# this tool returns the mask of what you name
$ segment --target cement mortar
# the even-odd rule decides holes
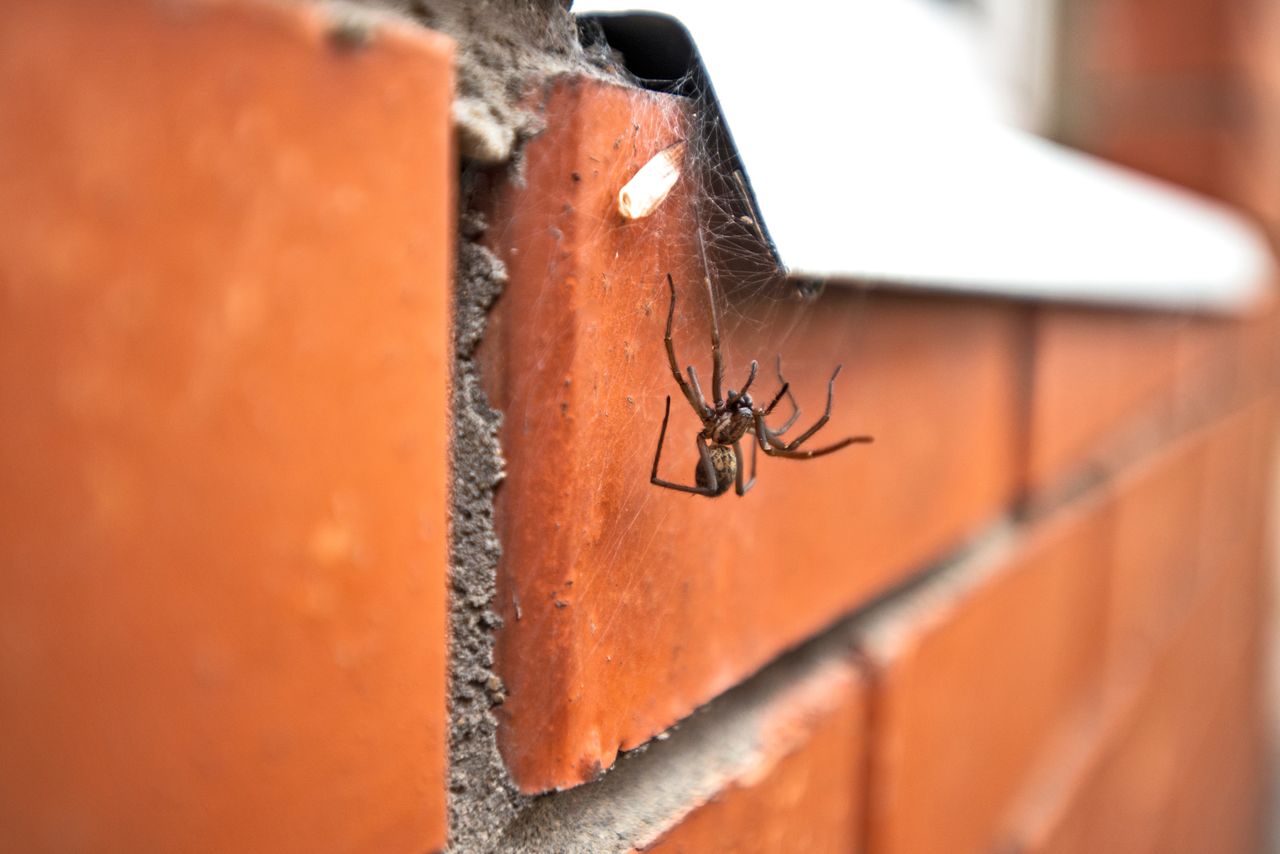
[[[453,392],[451,570],[450,582],[451,666],[449,797],[451,851],[491,851],[497,834],[512,820],[525,800],[516,792],[498,752],[496,741],[497,722],[491,710],[503,700],[501,681],[493,671],[493,633],[502,623],[492,607],[501,548],[494,526],[494,494],[503,477],[503,461],[498,436],[502,416],[488,404],[473,357],[484,332],[487,312],[506,282],[505,268],[493,254],[475,242],[484,232],[479,215],[465,211],[460,221],[455,294]]]

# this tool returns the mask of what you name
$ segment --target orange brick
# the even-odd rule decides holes
[[[1267,294],[1258,304],[1240,316],[1220,317],[1206,316],[1190,317],[1180,330],[1178,348],[1178,419],[1187,424],[1198,424],[1250,403],[1270,393],[1277,385],[1277,370],[1280,366],[1280,351],[1278,347],[1276,299]]]
[[[1177,419],[1183,423],[1198,423],[1224,413],[1241,402],[1246,396],[1243,386],[1243,367],[1241,353],[1244,324],[1239,319],[1205,315],[1189,317],[1178,333],[1177,356]]]
[[[1263,399],[1223,420],[1207,434],[1204,456],[1204,491],[1201,506],[1202,517],[1201,560],[1208,575],[1237,571],[1240,566],[1255,565],[1262,557],[1265,546],[1265,531],[1269,508],[1273,463],[1271,446],[1276,432],[1274,401]]]
[[[992,562],[966,567],[927,598],[886,617],[868,634],[867,651],[873,666],[869,835],[867,849],[888,854],[991,850],[1000,839],[1005,813],[1047,746],[1098,690],[1105,653],[1105,588],[1110,552],[1108,505],[1095,501],[1072,509],[1038,529],[1012,553]]]
[[[1244,321],[1240,330],[1239,357],[1241,361],[1240,384],[1245,400],[1252,400],[1258,397],[1273,396],[1280,387],[1280,299],[1277,299],[1273,290],[1272,297]]]
[[[1257,565],[1263,553],[1274,415],[1270,400],[1260,400],[1183,438],[1144,463],[1124,473],[1114,485],[1115,548],[1114,567],[1110,587],[1111,635],[1116,667],[1123,671],[1161,654],[1175,628],[1183,623],[1214,578]]]
[[[1236,144],[1231,129],[1213,125],[1206,120],[1191,122],[1191,127],[1138,100],[1136,104],[1120,98],[1113,108],[1095,117],[1091,133],[1083,147],[1091,153],[1130,168],[1214,197],[1229,199],[1235,192],[1228,163]],[[1180,96],[1172,92],[1164,97],[1175,100]]]
[[[1099,728],[1085,769],[1060,792],[1058,800],[1012,820],[1009,850],[1042,853],[1082,851],[1123,854],[1182,852],[1252,851],[1257,828],[1253,818],[1262,792],[1264,753],[1260,720],[1260,594],[1261,562],[1217,578],[1153,669],[1131,681],[1124,692],[1113,697],[1107,724]]]
[[[1113,572],[1110,584],[1111,640],[1115,666],[1123,670],[1133,664],[1129,659],[1146,660],[1162,651],[1172,630],[1183,622],[1204,586],[1202,500],[1207,432],[1201,431],[1162,450],[1153,458],[1126,471],[1115,483]]]
[[[773,355],[781,351],[808,424],[821,410],[830,371],[843,362],[831,421],[817,441],[870,432],[877,440],[810,463],[761,458],[758,486],[743,499],[729,494],[714,500],[659,489],[648,482],[666,394],[675,395],[662,476],[691,483],[697,422],[671,378],[662,342],[668,304],[666,273],[679,285],[675,338],[678,356],[710,378],[706,304],[690,195],[682,184],[651,217],[627,224],[615,213],[617,191],[648,158],[685,136],[680,100],[593,82],[569,81],[550,95],[546,132],[527,147],[523,182],[497,194],[489,240],[508,265],[511,278],[486,341],[492,396],[505,415],[502,438],[509,473],[498,501],[504,555],[499,582],[498,666],[509,692],[501,713],[500,743],[518,786],[528,793],[579,784],[612,763],[617,751],[641,744],[791,646],[948,549],[999,511],[1012,491],[1020,314],[1008,304],[872,295],[831,287],[814,307],[790,301],[785,290],[733,296],[723,323],[730,387],[740,384],[752,357],[762,362],[757,396],[774,392]]]
[[[1254,85],[1272,97],[1280,91],[1280,52],[1276,51],[1280,43],[1280,10],[1274,4],[1262,2],[1234,3],[1238,8],[1233,18],[1233,38],[1243,75]],[[1274,100],[1269,106],[1274,110],[1275,106]]]
[[[1124,440],[1137,424],[1170,425],[1177,381],[1179,331],[1186,321],[1169,315],[1127,311],[1049,306],[1038,310],[1036,320],[1026,481],[1033,492],[1050,489],[1058,482],[1105,459],[1117,442]]]
[[[862,798],[865,742],[865,689],[850,667],[820,675],[821,683],[808,688],[808,696],[786,697],[764,725],[762,761],[749,773],[730,781],[716,797],[693,812],[646,851],[656,854],[692,854],[696,852],[730,851],[748,854],[789,851],[822,852],[857,852]]]
[[[1175,784],[1171,802],[1164,810],[1155,851],[1163,854],[1261,851],[1269,829],[1264,827],[1266,794],[1270,785],[1269,737],[1266,731],[1265,706],[1260,675],[1257,671],[1240,674],[1215,700],[1216,713],[1200,743],[1188,746],[1188,755]],[[1257,664],[1256,654],[1248,659]]]
[[[321,9],[255,2],[90,4],[21,0],[0,18],[0,435],[0,563],[6,571],[0,602],[0,849],[8,851],[425,851],[444,844],[446,470],[451,191],[451,47],[443,38],[385,25],[362,47],[338,46]]]
[[[1236,4],[1205,0],[1182,0],[1174,5],[1157,0],[1101,0],[1083,7],[1070,34],[1076,42],[1076,52],[1090,71],[1111,74],[1149,74],[1226,71],[1232,67],[1234,46],[1230,36],[1231,15],[1228,8]]]

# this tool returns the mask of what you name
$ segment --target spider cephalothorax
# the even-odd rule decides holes
[[[672,341],[672,330],[677,291],[670,273],[667,277],[671,296],[664,341],[672,374],[689,404],[702,422],[702,428],[695,438],[700,459],[695,470],[695,486],[674,483],[658,478],[658,468],[670,414],[670,397],[668,395],[650,482],[665,488],[712,497],[725,493],[732,483],[740,497],[753,486],[756,478],[756,447],[768,455],[794,459],[808,459],[834,452],[854,443],[870,443],[870,436],[848,437],[832,445],[814,450],[801,450],[801,445],[818,432],[829,419],[835,380],[842,368],[838,364],[829,381],[826,409],[814,425],[789,443],[782,437],[800,416],[800,410],[781,372],[781,358],[776,362],[780,388],[767,406],[756,407],[748,392],[757,374],[759,364],[752,360],[748,377],[739,393],[729,388],[727,397],[722,394],[723,363],[716,312],[709,281],[705,279],[711,306],[712,382],[713,402],[709,403],[702,391],[695,369],[687,366],[688,382],[680,373]],[[775,431],[764,422],[785,395],[794,410],[786,422]],[[745,483],[741,439],[748,434],[753,434],[751,476]]]

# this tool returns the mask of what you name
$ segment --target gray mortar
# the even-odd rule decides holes
[[[502,702],[502,683],[493,670],[494,632],[502,623],[491,607],[495,591],[497,564],[501,550],[494,524],[494,494],[503,477],[503,460],[498,438],[501,415],[488,404],[474,356],[484,333],[487,313],[507,280],[502,262],[475,241],[483,234],[483,222],[475,213],[465,212],[460,220],[455,293],[453,391],[451,569],[451,688],[449,749],[449,807],[451,851],[492,851],[497,835],[525,803],[513,785],[498,752],[496,741],[497,721],[490,709]]]
[[[456,66],[457,79],[453,111],[460,156],[472,164],[490,167],[516,162],[520,145],[543,128],[537,104],[529,98],[545,81],[558,74],[575,72],[599,77],[614,64],[605,51],[583,49],[568,2],[557,0],[363,0],[370,5],[393,9],[451,38],[457,43]]]

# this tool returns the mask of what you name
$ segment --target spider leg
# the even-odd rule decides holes
[[[852,444],[865,444],[873,442],[873,438],[869,436],[856,436],[846,438],[832,445],[814,450],[793,450],[789,451],[781,448],[774,448],[764,447],[763,449],[766,455],[791,459],[810,459],[826,455],[842,449]]]
[[[736,460],[737,468],[735,488],[737,495],[743,496],[754,486],[756,479],[755,471],[756,455],[756,445],[752,443],[752,469],[750,479],[744,484],[744,457],[740,441],[734,443],[733,448]]]
[[[667,481],[658,477],[658,470],[661,453],[669,420],[671,398],[667,395],[663,421],[658,442],[651,474],[651,484],[677,491],[711,497],[716,497],[717,482],[714,467],[709,451],[699,436],[697,442],[702,465],[708,477],[709,487],[705,488],[680,484]]]
[[[837,367],[828,383],[828,398],[824,412],[817,422],[796,439],[788,443],[779,436],[778,431],[771,431],[764,422],[764,411],[757,411],[755,418],[755,431],[760,449],[768,455],[796,459],[807,459],[831,453],[855,443],[869,443],[874,440],[869,436],[850,437],[829,446],[815,450],[799,450],[800,445],[817,433],[828,421],[832,406],[834,382],[842,367]]]
[[[754,360],[752,360],[749,371],[749,375],[741,390],[731,393],[726,405],[732,407],[737,400],[747,394],[748,390],[756,377],[758,369],[758,363]]]
[[[769,415],[785,393],[793,408],[793,412],[786,422],[779,429],[771,431],[775,436],[780,436],[792,427],[801,414],[800,408],[790,388],[789,384],[782,375],[781,368],[781,357],[779,353],[776,358],[776,371],[781,387],[777,395],[765,412],[765,416]]]
[[[699,417],[705,419],[711,411],[700,391],[695,395],[694,391],[685,381],[679,369],[674,349],[672,337],[673,320],[676,303],[676,291],[672,277],[668,272],[667,276],[671,297],[664,338],[665,347],[667,352],[670,368],[674,378],[687,400]]]
[[[722,381],[723,373],[723,360],[720,343],[720,334],[715,299],[709,279],[704,276],[704,282],[708,296],[710,311],[713,366],[712,387],[715,405],[720,406],[724,401]]]
[[[695,368],[691,365],[687,367],[690,382],[695,392],[699,398],[705,401],[705,396],[702,391],[698,379]]]
[[[823,415],[807,430],[800,436],[790,442],[782,444],[780,449],[786,451],[793,451],[815,434],[826,424],[830,416],[833,399],[834,383],[841,370],[842,366],[838,364],[828,383],[828,393],[826,406]],[[778,436],[777,431],[769,431],[771,439]]]

